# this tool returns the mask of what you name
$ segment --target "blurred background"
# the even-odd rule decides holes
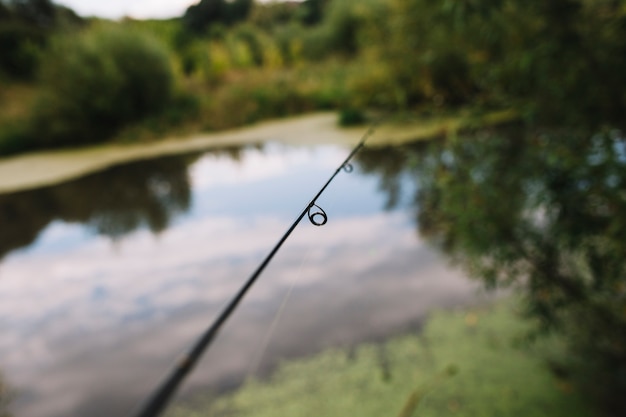
[[[216,147],[195,153],[137,160],[45,187],[16,189],[0,193],[0,417],[128,415],[217,312],[349,151],[347,125],[363,130],[381,114],[391,123],[436,124],[438,120],[472,120],[461,130],[442,127],[399,145],[383,135],[356,156],[353,174],[342,173],[320,202],[330,217],[323,230],[307,224],[293,237],[168,412],[173,416],[443,415],[468,416],[626,416],[626,275],[624,260],[626,236],[626,0],[325,0],[277,1],[230,0],[109,2],[30,0],[0,0],[0,167],[31,153],[96,145],[151,145],[164,138],[181,138],[247,126],[260,121],[330,111],[338,114],[335,141],[278,144],[271,130],[259,131],[255,143]],[[507,122],[489,123],[489,115],[505,110]]]
[[[340,0],[309,0],[300,2],[202,1],[168,19],[140,19],[118,16],[133,9],[131,2],[119,8],[117,20],[77,15],[71,8],[43,0],[2,0],[0,7],[0,89],[2,108],[0,123],[0,153],[91,143],[116,139],[134,140],[161,137],[165,134],[229,128],[268,118],[326,109],[350,110],[348,121],[360,110],[419,111],[451,110],[467,104],[480,109],[515,108],[526,120],[550,122],[619,122],[624,115],[624,4],[620,1],[586,1],[518,2],[510,0],[486,1],[371,0],[356,2]],[[88,2],[80,2],[83,13],[89,13]]]

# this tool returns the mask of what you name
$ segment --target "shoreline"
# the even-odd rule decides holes
[[[4,158],[0,158],[0,194],[18,192],[57,184],[89,174],[97,172],[118,164],[163,156],[174,155],[220,147],[256,144],[260,142],[277,142],[290,145],[343,144],[352,146],[358,142],[368,129],[367,125],[346,128],[337,126],[337,114],[333,112],[323,112],[261,122],[250,126],[218,132],[200,133],[181,138],[170,137],[155,142],[127,144],[106,144],[75,149],[49,150],[33,152]],[[368,141],[368,145],[380,145],[399,144],[421,139],[426,139],[455,132],[472,123],[461,115],[454,117],[448,116],[425,121],[415,121],[408,123],[390,123],[380,125]],[[513,111],[501,111],[488,114],[481,119],[486,125],[502,123],[514,120],[517,116]]]

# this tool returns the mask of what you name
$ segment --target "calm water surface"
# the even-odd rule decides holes
[[[349,153],[349,149],[337,146],[297,147],[269,144],[263,146],[215,150],[200,154],[163,158],[121,166],[55,187],[0,196],[0,374],[15,394],[10,409],[16,417],[126,416],[169,370],[173,362],[199,335],[260,262],[314,194]],[[384,175],[385,169],[376,170],[377,156],[371,153],[356,163],[354,173],[341,173],[318,201],[330,219],[322,228],[303,221],[258,282],[185,385],[177,401],[206,390],[219,391],[237,385],[245,377],[266,372],[281,359],[313,353],[329,346],[349,346],[362,341],[378,340],[417,327],[431,309],[475,302],[482,296],[478,287],[421,240],[416,230],[412,200],[399,186],[411,176],[394,175],[393,185]]]

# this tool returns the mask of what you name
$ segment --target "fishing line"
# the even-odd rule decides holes
[[[249,290],[287,239],[306,215],[315,226],[322,226],[327,223],[328,217],[324,210],[316,203],[318,199],[334,179],[342,170],[349,173],[353,171],[353,166],[349,163],[353,156],[363,147],[365,142],[374,132],[377,125],[375,122],[368,130],[359,142],[304,209],[249,278],[214,321],[205,331],[185,356],[180,359],[168,376],[134,415],[136,417],[158,417],[168,404],[179,386],[193,369],[204,352],[212,342],[226,321],[233,313]]]
[[[284,296],[282,301],[272,320],[269,327],[264,336],[260,349],[258,350],[250,364],[248,371],[246,374],[245,380],[247,380],[254,376],[257,372],[271,340],[278,324],[282,316],[288,301],[290,298],[295,285],[295,280],[293,280]]]
[[[308,264],[312,254],[313,248],[309,247],[306,251],[306,254],[302,257],[298,267],[298,271],[295,278],[291,280],[289,287],[283,298],[279,307],[274,316],[270,325],[263,338],[263,341],[260,348],[255,355],[249,366],[244,379],[246,381],[258,372],[259,367],[272,339],[279,322],[283,315],[286,306],[290,298],[298,278],[302,276],[303,268]],[[328,206],[331,210],[336,205],[336,201],[332,201]]]
[[[291,279],[288,290],[283,297],[281,304],[275,314],[266,333],[265,333],[261,347],[256,353],[254,358],[251,362],[245,378],[246,381],[256,374],[263,358],[264,357],[270,342],[273,337],[275,331],[293,291],[297,279]],[[302,271],[304,266],[308,261],[310,257],[312,249],[309,247],[304,257],[303,256],[298,267],[298,272],[296,276],[298,278],[302,275]]]

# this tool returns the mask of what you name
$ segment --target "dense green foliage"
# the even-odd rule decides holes
[[[144,117],[147,112],[133,110],[122,116],[126,105],[111,105],[123,96],[135,96],[136,92],[119,90],[117,98],[100,98],[103,85],[95,85],[92,96],[98,104],[87,104],[88,108],[114,106],[118,115],[93,118],[88,122],[72,116],[52,129],[46,142],[26,140],[33,135],[20,122],[0,126],[0,152],[23,150],[37,142],[43,146],[90,142],[84,136],[100,120],[95,136],[110,137],[123,125],[129,126],[124,136],[162,136],[165,130],[221,129],[269,117],[327,108],[341,109],[433,112],[461,106],[488,109],[516,108],[529,123],[557,125],[568,122],[589,127],[621,126],[626,109],[625,79],[626,69],[626,5],[625,1],[557,0],[438,1],[432,0],[310,0],[299,3],[203,0],[191,6],[180,19],[141,21],[126,19],[114,25],[134,38],[140,31],[158,39],[166,48],[183,105],[170,106],[167,123]],[[63,68],[64,54],[47,53],[42,61],[42,51],[54,47],[49,40],[63,31],[74,37],[78,29],[70,23],[72,12],[51,4],[48,0],[18,0],[0,3],[0,43],[3,48],[1,73],[28,78],[40,71],[39,89],[48,95],[49,67]],[[68,87],[83,81],[72,80],[80,71],[65,75]],[[85,33],[98,30],[98,22],[91,21]],[[109,74],[103,74],[106,83],[113,82]],[[110,117],[117,119],[111,126],[108,122]],[[71,113],[66,102],[63,112]],[[126,89],[134,83],[122,83]]]
[[[545,417],[590,417],[591,413],[569,388],[569,380],[552,378],[542,361],[563,353],[559,341],[555,339],[529,350],[513,344],[527,326],[512,310],[510,305],[501,305],[496,308],[452,313],[435,313],[427,322],[421,336],[410,335],[392,340],[382,345],[362,345],[350,352],[340,349],[323,352],[309,359],[284,363],[268,381],[251,380],[235,393],[221,398],[206,398],[193,408],[179,406],[169,413],[169,417],[231,416],[284,417],[318,416],[323,417],[350,416],[370,417],[389,416],[408,417],[412,416],[435,417],[455,415],[461,417]]]
[[[37,140],[58,144],[96,141],[105,138],[124,125],[160,111],[168,105],[172,97],[174,77],[166,50],[153,40],[139,33],[105,27],[93,29],[79,36],[62,36],[54,40],[42,65],[42,97],[35,114]]]
[[[407,101],[418,101],[425,98],[450,103],[477,99],[492,105],[512,105],[520,107],[536,119],[544,121],[577,121],[582,115],[594,124],[610,120],[620,122],[626,105],[623,84],[626,71],[626,11],[624,1],[557,0],[548,2],[511,0],[489,1],[465,1],[397,0],[399,14],[391,58],[402,83],[409,87]]]
[[[367,119],[364,113],[358,109],[350,108],[345,108],[340,112],[339,117],[339,126],[348,126],[364,124]]]
[[[614,416],[623,415],[626,405],[623,394],[626,390],[626,270],[623,255],[626,251],[626,150],[622,134],[615,130],[591,135],[580,130],[558,129],[526,130],[517,125],[505,130],[478,132],[435,142],[418,144],[399,149],[367,150],[360,154],[359,163],[364,170],[381,172],[391,205],[397,204],[401,190],[401,180],[409,169],[415,179],[414,202],[419,233],[492,288],[515,287],[522,293],[527,304],[527,314],[538,321],[540,331],[563,334],[578,362],[571,370],[578,378],[586,393],[593,394]]]
[[[40,31],[27,26],[8,22],[0,26],[0,49],[3,52],[0,64],[3,75],[15,78],[23,78],[27,79],[33,77],[37,62],[37,52],[42,43],[44,38]]]
[[[188,29],[197,32],[201,33],[205,31],[212,25],[219,24],[230,25],[246,19],[251,8],[253,0],[234,0],[230,1],[222,0],[200,0],[200,2],[189,7],[186,11],[183,18],[183,22]]]
[[[67,8],[55,5],[49,0],[9,0],[0,2],[0,52],[0,78],[7,77],[18,79],[32,79],[39,63],[39,54],[46,44],[48,38],[54,30],[64,27],[80,26],[81,20],[74,12]]]

